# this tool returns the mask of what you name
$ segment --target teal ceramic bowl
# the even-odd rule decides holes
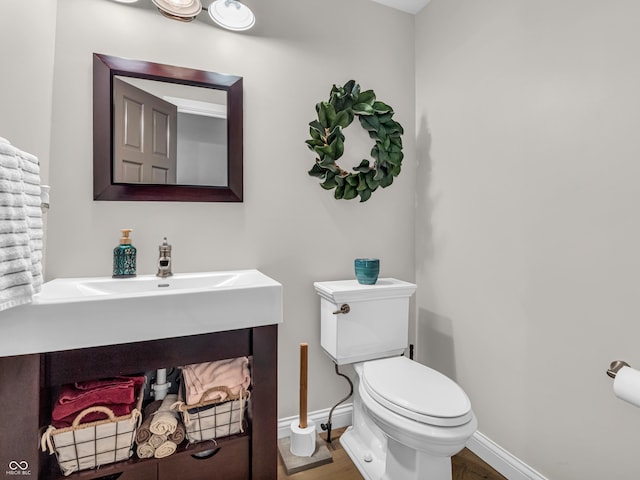
[[[372,285],[376,283],[378,278],[380,265],[379,259],[367,258],[360,258],[354,260],[355,273],[357,281],[361,284],[366,285]]]

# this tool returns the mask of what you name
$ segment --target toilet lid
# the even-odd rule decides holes
[[[405,357],[394,357],[370,361],[363,364],[362,384],[366,391],[373,399],[387,408],[405,417],[427,424],[438,426],[457,426],[466,423],[472,419],[470,400],[460,386],[444,375],[432,369]]]

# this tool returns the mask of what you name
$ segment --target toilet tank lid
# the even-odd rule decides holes
[[[356,279],[350,280],[341,280],[335,281],[315,282],[314,286],[318,294],[322,297],[336,304],[353,301],[360,301],[375,300],[397,298],[408,298],[415,292],[416,288],[415,284],[392,278],[381,278],[373,285],[363,285],[358,283]]]

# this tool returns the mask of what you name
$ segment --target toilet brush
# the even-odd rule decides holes
[[[300,417],[299,427],[303,429],[307,428],[307,402],[308,380],[308,343],[300,343],[300,370],[299,393],[299,419]]]
[[[314,454],[316,443],[316,431],[314,422],[307,420],[308,364],[308,343],[300,343],[300,366],[299,399],[299,421],[294,420],[291,424],[291,430],[290,434],[291,442],[290,450],[293,455],[304,457],[309,457]]]
[[[288,475],[304,470],[328,463],[333,461],[330,453],[324,443],[315,441],[318,436],[314,422],[308,419],[307,410],[308,386],[308,343],[300,343],[300,370],[299,393],[299,417],[291,422],[289,437],[278,440],[278,447]]]

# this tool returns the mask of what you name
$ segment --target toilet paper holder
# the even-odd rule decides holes
[[[606,373],[610,377],[615,379],[616,376],[620,369],[624,367],[629,367],[630,365],[623,361],[618,360],[611,362],[610,366]]]

